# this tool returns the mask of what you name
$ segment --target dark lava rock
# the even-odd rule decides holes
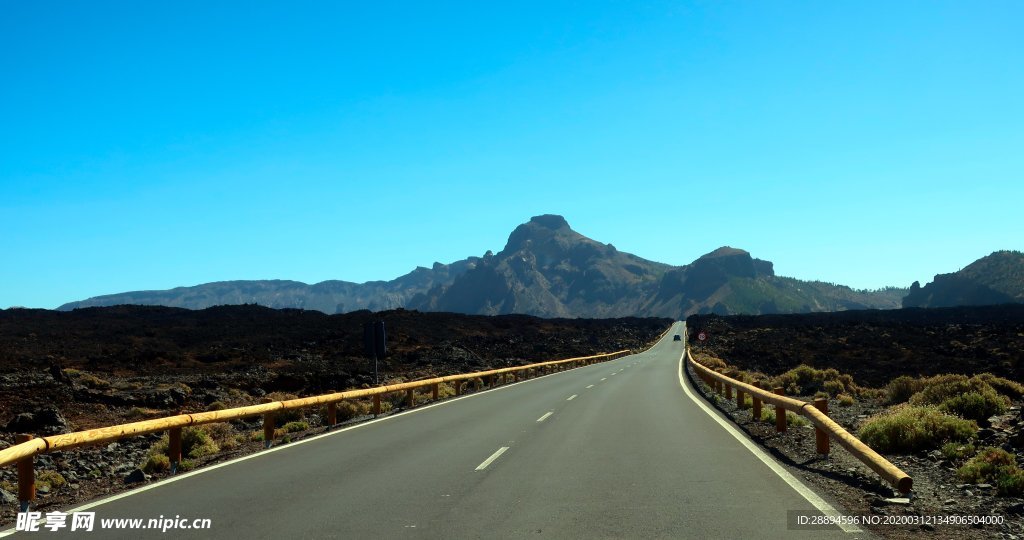
[[[56,408],[47,408],[34,413],[27,412],[16,415],[5,427],[5,431],[17,433],[27,433],[39,435],[48,435],[66,433],[70,430],[66,420]]]
[[[14,494],[0,488],[0,504],[5,506],[10,505],[14,505],[18,503],[18,497]]]
[[[139,483],[147,481],[148,479],[147,475],[140,469],[136,468],[129,473],[124,479],[124,483],[127,484]]]

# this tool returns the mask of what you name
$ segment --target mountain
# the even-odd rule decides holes
[[[312,285],[291,281],[227,281],[161,291],[139,291],[97,297],[64,305],[58,309],[123,304],[146,304],[199,309],[215,305],[253,303],[276,308],[300,308],[338,313],[362,309],[379,310],[399,308],[489,315],[519,313],[548,317],[577,317],[600,318],[635,316],[683,317],[695,313],[741,314],[788,313],[898,307],[907,290],[891,288],[879,291],[857,291],[844,286],[776,276],[771,262],[754,258],[744,250],[724,246],[682,267],[647,260],[586,237],[572,229],[562,216],[542,214],[515,228],[502,251],[445,265],[436,262],[431,269],[421,268],[394,280],[363,283],[328,281]]]
[[[451,281],[476,265],[480,257],[470,257],[447,265],[435,262],[431,268],[418,267],[411,272],[392,281],[373,281],[361,284],[336,280],[330,280],[310,285],[301,282],[282,280],[244,280],[216,282],[167,290],[139,291],[100,296],[61,305],[58,310],[128,304],[153,305],[199,309],[220,305],[257,304],[274,308],[296,308],[319,311],[330,314],[349,312],[364,309],[379,311],[404,307],[413,296],[427,291],[437,285]]]
[[[413,298],[408,307],[430,311],[451,311],[479,314],[525,313],[553,317],[617,317],[629,315],[679,317],[695,313],[744,314],[781,313],[880,308],[897,308],[906,289],[889,289],[875,292],[855,291],[847,287],[775,276],[771,262],[753,258],[747,251],[724,246],[685,266],[677,267],[650,261],[617,250],[614,246],[594,241],[572,230],[561,216],[537,216],[515,229],[501,253],[485,256],[474,268],[447,284],[439,285],[427,293]]]
[[[958,272],[936,275],[931,283],[921,287],[919,282],[914,282],[902,303],[903,307],[948,307],[970,305],[985,305],[1024,302],[1024,252],[1003,250],[995,252],[972,263]]]
[[[592,240],[572,230],[562,216],[544,215],[535,217],[512,232],[504,249],[495,255],[486,255],[475,267],[448,284],[441,284],[425,294],[414,298],[408,307],[429,311],[449,311],[479,314],[527,313],[549,317],[579,317],[600,318],[646,314],[642,308],[643,300],[655,291],[662,276],[672,266],[646,260],[631,254],[618,251],[614,246]]]

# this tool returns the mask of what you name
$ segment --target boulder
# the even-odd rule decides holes
[[[66,433],[70,430],[66,420],[57,409],[51,407],[33,413],[27,412],[16,415],[5,427],[5,431],[16,433],[26,433],[36,435],[49,435]]]
[[[11,506],[15,505],[19,503],[18,498],[15,494],[9,492],[3,489],[0,489],[0,506]]]
[[[141,469],[135,468],[128,475],[124,477],[124,483],[127,484],[140,483],[148,481],[148,476]]]

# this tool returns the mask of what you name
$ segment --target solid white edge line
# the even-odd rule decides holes
[[[574,394],[572,395],[566,399],[566,401],[570,401],[578,397],[578,394]]]
[[[489,457],[476,467],[477,471],[486,469],[489,465],[510,448],[508,447],[501,447]]]
[[[551,411],[546,413],[542,416],[536,420],[537,423],[542,422],[552,415],[554,411]]]
[[[785,469],[730,423],[725,420],[701,399],[694,395],[686,383],[683,373],[683,368],[686,351],[685,350],[679,360],[677,373],[680,384],[687,396],[777,475],[823,514],[835,518],[843,532],[850,533],[864,533],[862,529],[853,525],[844,524],[840,518],[841,514],[830,504],[823,499]]]

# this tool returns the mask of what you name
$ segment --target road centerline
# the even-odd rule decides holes
[[[566,399],[566,401],[570,401],[577,397],[578,395],[579,394],[574,394],[572,395]]]
[[[552,415],[554,411],[549,411],[536,420],[537,423],[542,422]]]
[[[475,470],[479,471],[485,469],[493,462],[505,452],[510,448],[508,447],[501,447],[489,457],[477,466]]]

